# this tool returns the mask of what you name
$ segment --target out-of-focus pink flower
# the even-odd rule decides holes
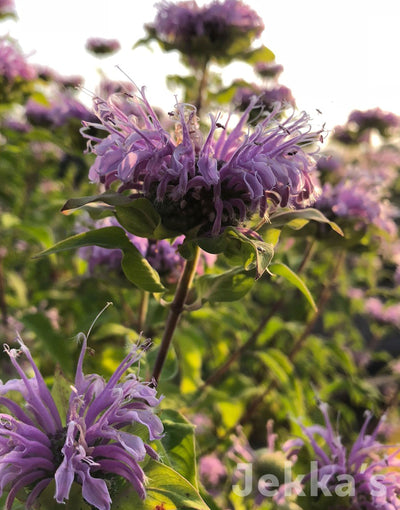
[[[276,80],[283,71],[284,70],[283,66],[274,62],[259,62],[255,65],[254,69],[256,73],[265,78],[272,78]]]
[[[278,85],[268,88],[262,88],[255,84],[250,87],[244,87],[238,88],[234,97],[233,102],[239,105],[240,110],[244,110],[248,107],[254,96],[258,98],[254,108],[257,114],[263,111],[270,112],[279,104],[291,106],[295,106],[295,100],[290,89],[283,85]]]
[[[227,476],[227,471],[225,467],[222,463],[220,459],[215,454],[212,454],[201,457],[199,463],[199,475],[200,479],[207,490],[212,494],[216,495],[223,488],[221,487]]]
[[[400,303],[398,303],[386,306],[384,304],[380,299],[373,297],[366,299],[364,307],[366,313],[376,320],[393,325],[400,328]]]
[[[35,68],[27,62],[26,58],[17,47],[16,43],[13,43],[9,38],[2,37],[0,40],[0,79],[5,81],[10,84],[11,84],[18,80],[27,81],[34,80],[37,76]]]
[[[259,15],[240,0],[215,0],[208,5],[200,6],[193,0],[174,3],[166,1],[159,2],[156,6],[158,10],[154,23],[145,26],[151,36],[163,43],[166,49],[176,49],[188,57],[202,62],[211,58],[231,58],[235,51],[235,47],[241,47],[245,41],[245,47],[250,45],[253,39],[259,36],[265,27]]]
[[[69,119],[74,118],[80,120],[94,121],[98,118],[79,101],[67,92],[58,94],[46,104],[39,103],[33,99],[29,99],[25,106],[26,111],[26,115],[30,123],[35,126],[52,127],[60,127],[67,123]]]
[[[115,39],[95,38],[89,38],[86,43],[85,48],[91,53],[98,55],[110,55],[116,52],[120,49],[120,45],[119,41]]]
[[[15,11],[15,4],[14,0],[0,0],[0,20],[1,20],[8,17],[15,17],[16,12]]]

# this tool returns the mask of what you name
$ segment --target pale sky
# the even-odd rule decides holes
[[[349,113],[354,109],[382,108],[400,115],[400,74],[399,63],[400,41],[400,0],[246,0],[248,4],[263,18],[265,26],[261,41],[275,53],[277,62],[285,67],[278,81],[291,89],[299,107],[316,117],[319,109],[321,122],[326,122],[328,129],[345,122]],[[146,85],[149,101],[155,106],[170,109],[175,102],[174,93],[166,88],[165,75],[188,72],[180,65],[176,54],[163,54],[154,42],[152,51],[143,47],[132,51],[132,45],[145,34],[143,24],[153,21],[156,12],[153,0],[15,0],[19,20],[0,22],[0,34],[8,33],[19,41],[25,54],[30,54],[29,61],[46,65],[65,75],[82,75],[89,90],[94,90],[99,80],[96,69],[100,69],[112,79],[125,79],[114,66],[119,65],[139,86]],[[123,49],[111,57],[99,59],[87,53],[84,47],[88,37],[117,38]],[[224,81],[247,75],[251,82],[253,75],[249,66],[243,64],[223,72]]]

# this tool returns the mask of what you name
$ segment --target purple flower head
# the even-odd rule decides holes
[[[26,61],[26,57],[22,54],[15,44],[7,38],[0,38],[0,83],[5,82],[5,84],[13,84],[16,82],[34,80],[37,76],[35,68]]]
[[[242,429],[238,429],[238,433],[233,439],[233,443],[232,447],[228,453],[228,456],[237,463],[246,463],[252,466],[254,472],[253,477],[253,492],[255,496],[254,501],[255,506],[261,505],[265,499],[265,490],[269,490],[273,501],[278,505],[285,503],[287,496],[295,494],[301,489],[297,481],[287,481],[285,471],[287,464],[293,461],[283,452],[276,449],[276,444],[277,434],[273,433],[273,421],[269,419],[266,425],[267,432],[266,443],[266,447],[254,450],[243,433]],[[262,478],[266,475],[272,475],[279,481],[279,486],[274,485],[270,487],[269,482]],[[243,476],[243,471],[235,470],[233,477],[233,482],[239,481]],[[262,490],[260,491],[261,486],[264,490],[264,495]]]
[[[306,485],[310,479],[315,479],[334,494],[336,485],[343,484],[344,476],[352,477],[354,493],[350,495],[350,505],[344,507],[353,510],[374,510],[378,509],[395,510],[400,509],[400,472],[393,469],[400,466],[398,456],[400,449],[396,448],[390,448],[377,441],[377,436],[384,419],[382,418],[371,434],[366,433],[372,419],[372,414],[367,411],[365,421],[355,442],[349,449],[343,444],[340,435],[335,432],[328,414],[328,406],[321,402],[320,407],[326,425],[314,425],[307,427],[299,423],[307,440],[296,440],[296,450],[297,452],[302,442],[310,445],[317,469],[304,476],[302,483]],[[290,452],[293,448],[288,443],[286,450]],[[382,454],[385,450],[388,454]],[[329,497],[327,503],[329,507]]]
[[[244,50],[248,49],[253,39],[259,36],[265,27],[262,20],[253,10],[239,0],[216,0],[200,8],[195,1],[186,1],[175,3],[164,1],[157,4],[158,12],[154,23],[146,26],[151,36],[162,42],[167,49],[176,49],[191,59],[203,62],[213,57],[217,58],[232,57],[240,41],[240,48],[244,45]]]
[[[82,335],[83,343],[65,417],[61,417],[52,396],[29,351],[20,338],[20,350],[4,347],[20,377],[0,385],[0,404],[10,412],[0,413],[0,488],[9,492],[4,510],[10,510],[17,494],[22,488],[30,489],[25,508],[33,508],[37,497],[55,479],[55,498],[58,504],[68,499],[72,484],[77,482],[82,488],[82,495],[89,505],[99,510],[111,510],[111,497],[104,477],[123,477],[132,485],[141,498],[145,497],[145,475],[139,464],[147,454],[156,457],[155,451],[138,436],[124,431],[124,427],[136,423],[144,425],[148,430],[150,440],[161,438],[163,430],[162,423],[152,410],[160,401],[154,388],[142,382],[132,372],[121,379],[130,367],[140,359],[139,347],[135,346],[122,362],[107,383],[97,374],[84,375],[82,369],[87,343],[86,337]],[[34,376],[29,379],[17,358],[24,354]],[[17,391],[25,402],[24,408],[6,396],[9,391]]]
[[[84,81],[83,77],[79,75],[75,75],[65,76],[60,75],[57,80],[58,84],[62,87],[74,89],[81,87]]]
[[[386,136],[391,129],[400,127],[400,117],[390,112],[382,111],[379,107],[365,111],[355,110],[348,116],[348,123],[352,123],[356,125],[359,131],[363,131],[371,129],[375,129],[380,132],[382,136]]]
[[[120,45],[119,41],[115,39],[95,38],[89,38],[86,42],[85,48],[91,53],[98,55],[110,55],[116,52],[120,49]]]
[[[39,64],[35,64],[34,66],[38,77],[44,81],[49,82],[57,81],[59,79],[59,75],[58,72],[51,68],[47,66],[44,66]]]
[[[221,486],[227,477],[227,471],[225,467],[219,458],[214,454],[209,454],[211,455],[206,455],[200,458],[199,465],[199,477],[203,484],[210,493],[216,496],[220,491],[222,487]]]
[[[277,79],[284,69],[283,66],[274,62],[258,62],[255,66],[255,71],[256,73],[264,78],[270,78]]]
[[[343,166],[343,162],[339,156],[333,154],[329,155],[321,155],[317,162],[317,168],[319,172],[334,173],[338,173]]]
[[[15,16],[15,4],[14,0],[0,0],[0,20],[10,16],[13,17]]]
[[[342,180],[337,184],[333,186],[327,182],[323,187],[321,196],[314,206],[332,217],[332,213],[338,217],[344,217],[355,221],[355,228],[362,228],[367,227],[372,224],[379,229],[388,232],[392,237],[396,234],[397,228],[393,219],[397,214],[397,209],[381,196],[377,187],[372,185],[372,181],[365,177],[364,180],[360,174],[360,179],[354,178],[346,178]]]
[[[400,303],[396,303],[391,305],[385,306],[383,302],[379,298],[371,297],[366,299],[364,304],[365,312],[373,318],[381,322],[393,325],[400,329]]]
[[[79,75],[65,76],[60,75],[58,72],[47,66],[35,64],[35,67],[38,77],[44,81],[48,82],[52,82],[56,83],[62,87],[71,88],[76,88],[80,87],[83,83],[84,79]]]
[[[339,142],[344,145],[357,145],[361,141],[359,137],[359,133],[357,133],[350,129],[346,126],[339,126],[334,127],[333,134],[333,139]]]
[[[133,95],[135,91],[135,86],[131,82],[127,81],[114,81],[107,78],[103,77],[100,82],[97,93],[99,97],[107,99],[114,94],[128,94]]]
[[[263,218],[272,200],[275,205],[299,207],[306,206],[314,202],[317,193],[312,181],[312,174],[315,164],[312,154],[307,153],[308,146],[319,140],[320,133],[311,132],[308,117],[303,111],[297,118],[294,113],[284,120],[277,120],[280,109],[278,104],[270,114],[250,130],[246,123],[256,100],[251,102],[234,127],[229,129],[229,118],[223,127],[220,115],[210,115],[211,128],[204,138],[199,128],[195,106],[179,103],[170,115],[175,121],[175,134],[171,135],[163,126],[141,90],[140,97],[135,96],[130,99],[136,103],[140,115],[128,117],[122,110],[110,101],[94,98],[95,112],[102,124],[83,123],[86,128],[91,126],[107,131],[108,137],[101,139],[87,134],[84,127],[82,133],[88,140],[88,150],[94,153],[97,157],[89,172],[90,181],[104,183],[107,189],[115,181],[121,182],[120,191],[131,189],[139,196],[143,196],[150,200],[159,213],[165,227],[183,234],[194,228],[204,234],[218,235],[224,227],[240,225],[257,212]]]
[[[257,102],[253,108],[256,116],[260,116],[264,112],[269,113],[273,111],[277,104],[295,107],[295,101],[290,89],[283,85],[276,85],[272,88],[262,88],[255,84],[250,87],[244,87],[238,88],[234,97],[233,102],[239,105],[239,109],[242,111],[246,110],[252,101],[254,96],[257,96]]]
[[[19,120],[11,118],[5,118],[3,121],[3,126],[7,129],[20,133],[27,133],[31,130],[31,126],[27,123],[21,120]]]
[[[67,124],[70,119],[75,119],[84,120],[92,122],[96,122],[97,118],[79,101],[67,92],[60,93],[46,104],[39,103],[33,99],[29,99],[25,105],[26,111],[26,115],[31,124],[35,126],[39,126],[55,128]]]

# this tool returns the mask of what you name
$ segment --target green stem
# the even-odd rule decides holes
[[[144,331],[149,302],[149,292],[145,291],[142,291],[141,296],[140,305],[139,303],[138,324],[138,331],[140,332]]]
[[[0,257],[0,303],[1,321],[4,326],[6,326],[8,322],[8,314],[6,301],[5,296],[6,294],[4,277],[3,266],[3,260],[1,256]]]
[[[202,66],[200,79],[197,97],[195,105],[197,109],[197,114],[198,116],[203,105],[204,97],[204,92],[206,88],[207,84],[208,72],[208,61],[209,60],[205,59]]]
[[[175,295],[170,307],[160,347],[153,371],[152,377],[155,383],[157,383],[159,379],[177,324],[184,308],[188,293],[195,275],[200,251],[197,246],[194,257],[191,259],[186,261],[185,266],[180,279],[178,283]]]

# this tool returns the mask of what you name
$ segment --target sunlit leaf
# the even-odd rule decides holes
[[[270,222],[265,225],[265,228],[274,228],[288,226],[296,230],[305,226],[310,221],[314,221],[327,224],[336,232],[343,237],[343,233],[341,229],[336,223],[331,221],[319,210],[312,208],[305,208],[307,209],[292,210],[288,209],[280,211],[271,215],[270,218]]]
[[[274,348],[270,348],[265,352],[258,351],[256,355],[268,368],[275,377],[282,383],[288,383],[288,377],[293,371],[293,366],[291,362],[286,355],[279,350]]]
[[[240,55],[240,58],[249,64],[255,64],[261,62],[266,63],[271,62],[275,59],[275,55],[270,49],[263,45],[263,46]]]
[[[289,267],[282,263],[277,262],[269,265],[269,271],[274,275],[278,275],[284,278],[299,289],[301,293],[305,296],[308,302],[315,311],[318,309],[313,298],[308,288],[302,279],[293,271]]]
[[[255,282],[254,272],[249,271],[247,272],[240,268],[235,268],[220,275],[204,275],[197,279],[195,286],[200,298],[203,302],[208,301],[211,303],[215,302],[234,301],[243,297],[253,286]]]
[[[71,392],[71,382],[65,377],[63,373],[58,366],[55,373],[54,382],[51,391],[52,396],[64,425],[65,425],[66,416],[66,412],[68,408],[69,404],[69,399]]]
[[[199,492],[187,480],[174,470],[166,465],[151,459],[144,468],[145,473],[148,479],[148,483],[146,487],[147,497],[143,500],[140,499],[133,487],[127,484],[122,488],[114,498],[112,508],[114,510],[209,510],[207,506],[200,496]]]
[[[144,237],[158,240],[168,238],[176,237],[179,233],[165,229],[162,224],[160,216],[150,201],[144,198],[139,198],[130,202],[130,203],[115,207],[116,216],[120,224],[129,232],[140,237]]]
[[[247,270],[255,268],[255,279],[260,278],[267,268],[273,256],[273,245],[252,237],[248,237],[236,229],[232,227],[226,229],[220,236],[213,238],[201,238],[196,240],[201,248],[210,253],[218,254],[223,253],[231,265],[240,265]]]
[[[162,453],[159,452],[164,462],[174,469],[192,484],[197,489],[197,469],[195,451],[194,426],[181,414],[177,411],[170,409],[164,409],[160,417],[164,426],[164,436],[160,441],[163,449]]]
[[[124,205],[132,203],[132,199],[125,195],[110,191],[108,191],[102,194],[83,197],[73,198],[68,200],[64,205],[61,210],[65,214],[69,214],[75,210],[94,203],[104,204],[112,206]]]

